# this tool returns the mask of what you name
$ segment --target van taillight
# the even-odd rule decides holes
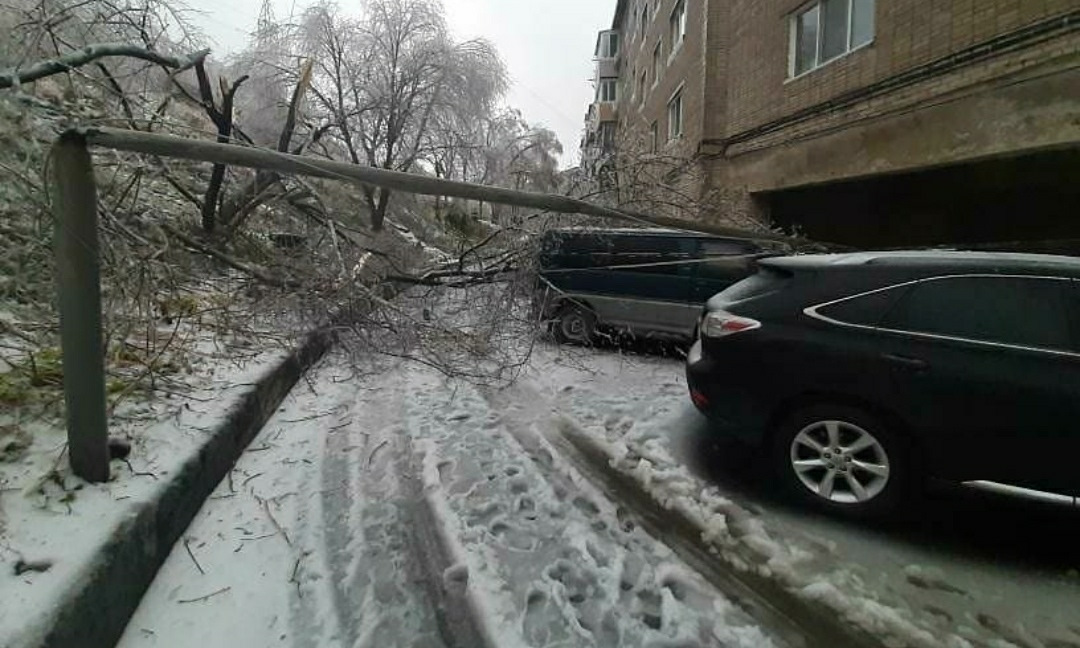
[[[720,338],[756,329],[761,327],[761,323],[754,319],[738,316],[721,310],[706,313],[701,325],[701,333],[703,337]]]

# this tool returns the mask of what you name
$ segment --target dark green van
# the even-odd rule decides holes
[[[710,297],[751,274],[753,259],[769,251],[757,242],[661,229],[560,229],[546,232],[540,241],[539,304],[557,339],[564,342],[591,343],[600,330],[657,337],[690,339],[704,303]]]

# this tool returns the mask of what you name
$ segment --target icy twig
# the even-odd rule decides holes
[[[301,598],[303,597],[302,593],[301,584],[298,575],[299,570],[302,558],[297,558],[294,567],[292,574],[289,580],[289,582],[296,584],[298,597]]]
[[[123,463],[125,463],[133,476],[148,476],[156,480],[158,479],[157,475],[151,472],[143,471],[139,471],[135,470],[129,459],[122,459]]]
[[[287,544],[291,547],[292,543],[286,531],[279,523],[273,515],[270,508],[268,500],[263,499],[256,496],[262,505],[264,510],[266,513],[272,524],[283,537]]]
[[[192,599],[181,599],[176,602],[183,604],[204,601],[208,599],[231,590],[231,587],[228,586],[213,592],[204,596]]]
[[[282,423],[297,423],[304,422],[326,417],[331,415],[335,412],[331,411],[326,412],[314,414],[310,416],[305,417],[296,419],[282,419]]]
[[[205,575],[205,571],[204,570],[194,555],[190,547],[188,538],[183,538],[183,544],[184,548],[200,574]]]
[[[369,455],[367,465],[369,467],[371,466],[375,457],[379,450],[388,444],[388,440],[383,440],[375,447]]]

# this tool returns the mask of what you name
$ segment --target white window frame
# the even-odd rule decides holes
[[[597,92],[597,101],[604,103],[615,103],[618,99],[618,86],[617,79],[613,78],[602,78],[599,83],[599,86]],[[609,99],[603,98],[605,97],[604,88],[610,84],[612,97]]]
[[[666,112],[668,123],[668,132],[667,141],[672,142],[683,137],[685,130],[685,107],[683,95],[684,84],[680,84],[678,88],[673,92],[667,103],[667,108]],[[672,116],[672,109],[677,99],[678,101],[678,133],[674,132]]]
[[[668,33],[671,44],[671,51],[668,58],[668,62],[675,57],[681,49],[687,34],[687,13],[686,0],[678,0],[668,18]],[[679,14],[678,25],[678,29],[674,29],[676,22],[676,15]]]
[[[872,45],[876,37],[876,16],[870,38],[864,43],[853,46],[854,0],[845,0],[848,4],[848,19],[845,48],[843,52],[828,59],[822,59],[822,50],[824,42],[824,34],[823,23],[825,15],[824,5],[828,2],[837,0],[816,0],[803,5],[789,16],[789,57],[788,79],[792,80],[809,74],[865,47]],[[814,65],[801,72],[797,72],[798,42],[798,27],[800,17],[816,8],[818,12],[818,19]],[[876,12],[877,0],[870,0],[873,5],[872,9]]]
[[[618,32],[612,31],[605,34],[604,50],[605,58],[617,58],[619,54],[619,49],[621,45]],[[612,45],[613,41],[616,45]]]

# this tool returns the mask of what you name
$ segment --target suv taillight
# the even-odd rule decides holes
[[[720,338],[739,333],[756,329],[761,327],[761,323],[754,319],[738,316],[722,310],[708,312],[704,317],[701,324],[701,336],[712,338]]]

